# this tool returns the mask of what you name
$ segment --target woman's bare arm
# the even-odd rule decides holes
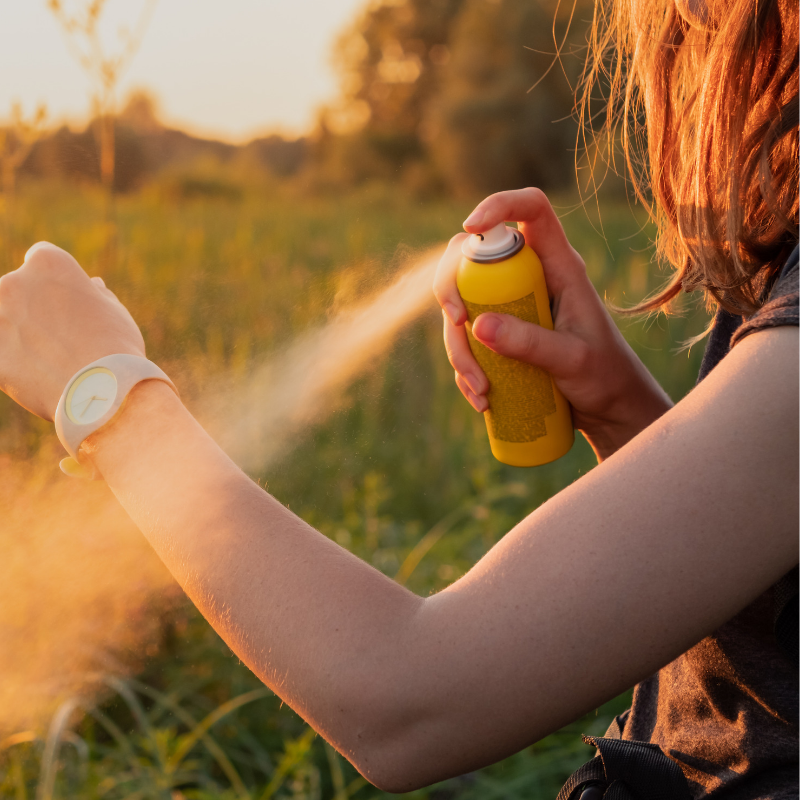
[[[606,461],[526,518],[462,579],[434,597],[419,599],[310,528],[247,478],[210,439],[163,383],[140,384],[117,420],[86,441],[89,454],[125,508],[199,608],[245,662],[378,786],[395,791],[411,789],[492,762],[538,739],[652,673],[735,614],[797,562],[798,330],[776,329],[748,336],[691,394]],[[20,270],[0,279],[0,385],[27,407],[46,417],[71,373],[107,352],[140,352],[141,340],[129,316],[109,292],[91,281],[62,250],[37,250]]]
[[[120,422],[93,438],[94,458],[106,480],[198,607],[251,669],[306,718],[373,782],[389,790],[406,790],[487,764],[524,747],[646,677],[727,620],[787,571],[797,560],[797,330],[783,328],[747,338],[692,394],[622,450],[525,519],[466,576],[438,595],[424,600],[414,596],[317,533],[246,478],[209,439],[165,386],[143,385]]]

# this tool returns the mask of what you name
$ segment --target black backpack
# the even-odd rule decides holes
[[[604,737],[582,736],[584,742],[597,748],[597,755],[573,773],[559,793],[557,800],[659,800],[692,800],[686,778],[677,763],[666,755],[657,744],[622,739],[625,724],[629,711],[614,719]],[[798,568],[796,567],[774,586],[775,609],[773,629],[779,647],[794,664],[798,665]]]

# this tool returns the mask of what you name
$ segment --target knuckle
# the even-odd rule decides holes
[[[534,205],[549,204],[549,202],[544,192],[539,187],[527,187],[521,190],[521,191],[529,202]]]
[[[462,241],[470,235],[465,232],[459,232],[452,236],[448,243],[448,249],[452,248],[454,249],[459,248]]]
[[[467,400],[471,402],[470,397],[471,392],[468,386],[461,375],[457,371],[455,374],[455,382],[458,388],[461,393]]]
[[[47,272],[52,270],[55,260],[54,252],[55,248],[47,243],[39,243],[31,248],[26,254],[24,264],[25,269],[32,272]]]
[[[49,242],[45,241],[39,241],[32,245],[27,251],[24,257],[24,262],[28,262],[36,257],[41,258],[57,252],[63,252],[61,249]]]
[[[573,345],[572,352],[572,367],[575,372],[585,372],[590,365],[592,357],[592,352],[590,346],[584,340],[576,340]]]
[[[463,360],[460,354],[451,341],[445,340],[445,348],[448,360],[452,367],[458,372],[462,372]]]
[[[31,247],[26,253],[23,265],[25,270],[42,276],[49,277],[75,267],[80,268],[72,256],[64,250],[48,242],[39,242]]]
[[[455,361],[456,361],[454,353],[452,347],[449,343],[445,342],[445,348],[446,354],[448,361],[453,368],[457,369]]]
[[[540,342],[540,329],[538,325],[528,322],[523,322],[519,327],[519,349],[520,355],[531,357],[538,351]]]
[[[450,364],[458,374],[463,374],[467,372],[474,372],[474,360],[466,340],[461,338],[456,330],[451,334],[446,333],[444,339],[446,355]]]
[[[0,303],[8,301],[18,293],[20,279],[18,270],[15,270],[0,277]]]
[[[573,264],[575,269],[582,274],[586,274],[587,270],[585,261],[575,248],[570,245],[570,253],[572,257],[571,260]]]
[[[498,200],[503,201],[514,196],[518,190],[510,189],[495,192],[488,196],[481,204]]]
[[[494,216],[494,215],[507,213],[510,206],[513,205],[514,190],[503,190],[505,191],[496,192],[490,195],[482,201],[477,207],[481,209],[485,215]],[[486,216],[484,216],[484,222],[485,223]]]
[[[456,323],[458,316],[458,311],[461,307],[461,300],[456,288],[448,285],[440,285],[434,290],[434,294],[437,301],[442,310],[444,325],[446,330],[454,328],[454,323],[452,319],[455,310]]]

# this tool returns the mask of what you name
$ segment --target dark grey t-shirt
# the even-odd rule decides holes
[[[654,742],[679,763],[689,782],[693,799],[711,797],[715,800],[785,800],[798,797],[798,674],[796,664],[779,648],[774,632],[775,586],[715,632],[635,688],[632,707],[624,717],[623,739]],[[798,324],[798,251],[796,247],[775,283],[764,306],[747,321],[723,311],[718,312],[698,378],[702,380],[738,341],[746,336],[768,327]]]

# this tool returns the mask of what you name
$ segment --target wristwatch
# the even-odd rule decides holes
[[[81,444],[87,437],[107,424],[118,412],[132,388],[139,383],[148,380],[159,380],[165,382],[178,394],[176,387],[169,378],[157,365],[143,357],[127,354],[115,354],[100,359],[89,364],[77,372],[70,380],[60,398],[54,418],[57,436],[70,456],[60,462],[61,471],[72,477],[98,478],[97,471],[81,463],[78,454]]]

